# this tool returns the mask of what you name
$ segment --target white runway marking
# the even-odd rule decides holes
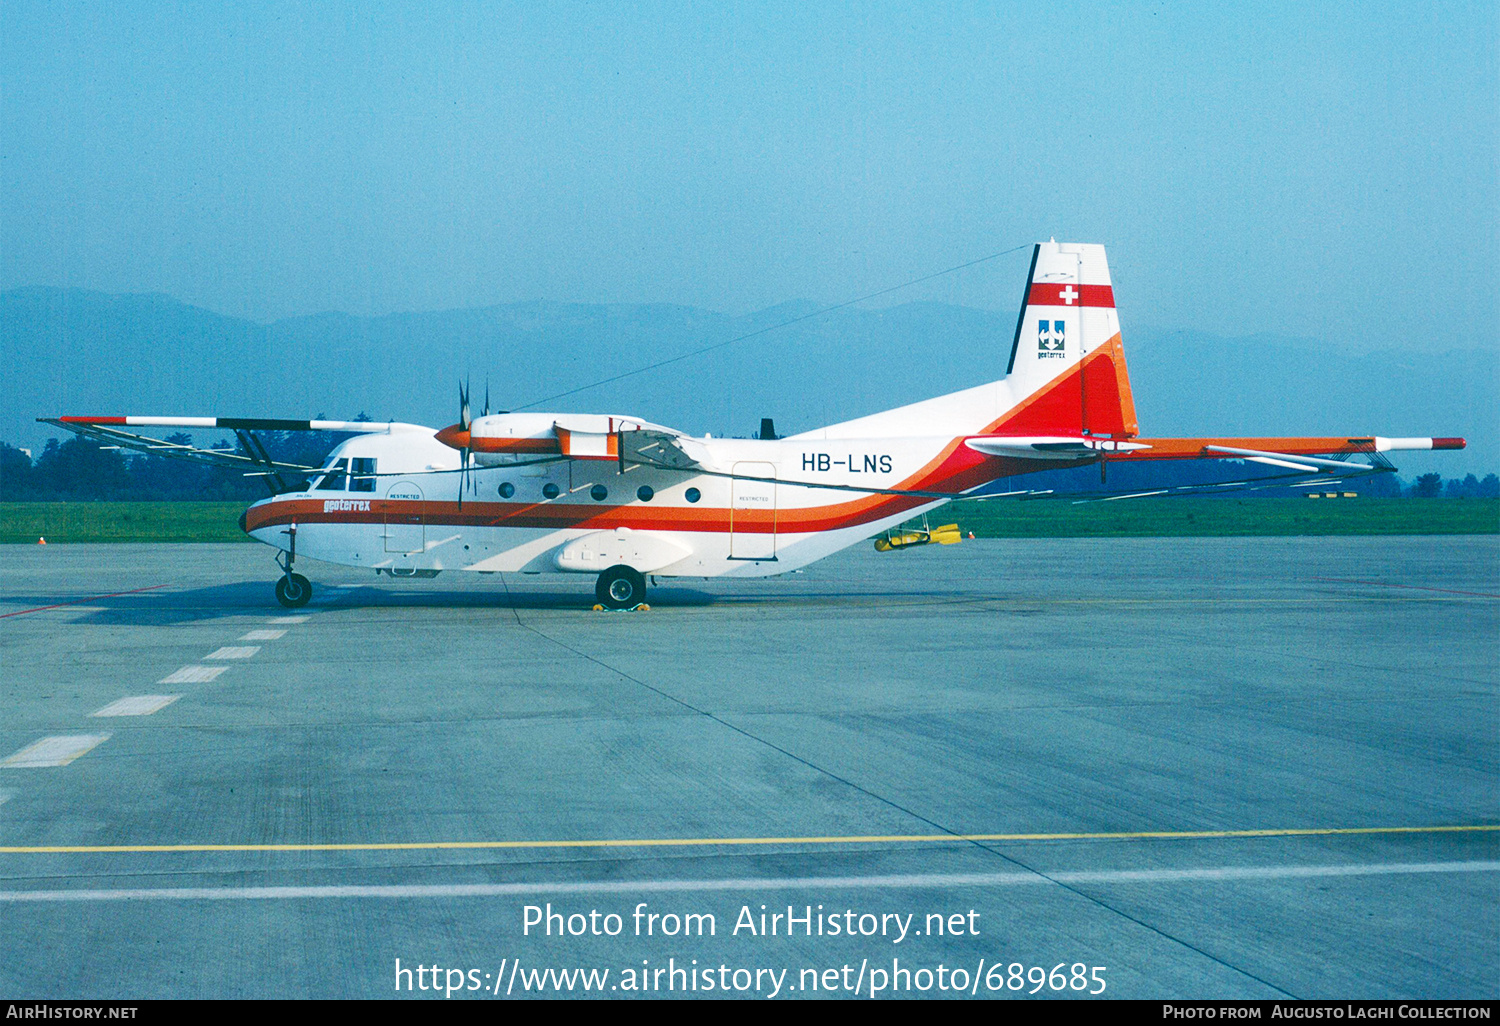
[[[110,734],[105,734],[53,736],[42,738],[0,761],[0,768],[29,768],[58,767],[67,765],[109,738]]]
[[[247,633],[237,640],[244,641],[265,641],[281,639],[287,632],[285,629],[257,629]]]
[[[160,684],[173,684],[204,683],[212,681],[224,672],[228,667],[219,666],[189,665],[181,668],[159,681]]]
[[[166,900],[261,900],[272,899],[365,898],[385,899],[486,897],[570,893],[620,893],[794,890],[845,888],[858,889],[910,889],[1065,884],[1166,883],[1209,881],[1255,881],[1280,879],[1495,872],[1500,870],[1500,861],[1465,861],[1461,862],[1304,866],[1222,867],[1200,869],[1075,871],[1053,873],[1048,876],[1022,872],[983,874],[923,874],[859,877],[754,878],[715,880],[659,880],[587,882],[536,882],[479,884],[339,885],[183,888],[88,889],[0,891],[0,902],[76,902]]]
[[[296,616],[290,616],[270,618],[267,622],[274,624],[299,624],[304,623],[310,618],[306,615],[298,615]]]
[[[259,646],[223,646],[204,658],[208,659],[229,660],[247,659],[252,657],[260,650]]]
[[[183,696],[176,693],[171,695],[148,695],[130,696],[114,701],[90,715],[97,717],[137,716],[153,714]]]

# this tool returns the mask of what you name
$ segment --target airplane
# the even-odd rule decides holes
[[[238,466],[264,478],[272,494],[248,507],[239,524],[249,536],[277,549],[276,599],[287,608],[303,607],[312,597],[312,584],[294,569],[298,556],[403,577],[430,577],[447,570],[594,575],[597,606],[610,610],[638,609],[646,598],[647,578],[761,577],[789,573],[962,497],[992,493],[996,481],[1040,470],[1152,460],[1231,459],[1267,465],[1306,485],[1394,471],[1385,452],[1464,448],[1463,438],[1330,437],[1142,438],[1136,417],[1105,248],[1096,244],[1059,244],[1054,240],[1035,245],[1014,337],[994,352],[1005,373],[986,384],[781,438],[767,419],[757,439],[697,437],[629,415],[488,411],[472,418],[467,388],[460,387],[458,422],[438,430],[414,424],[203,417],[63,417],[38,419],[113,446]],[[317,468],[273,460],[254,433],[262,430],[353,432]],[[234,430],[242,451],[195,448],[125,431],[142,427]]]

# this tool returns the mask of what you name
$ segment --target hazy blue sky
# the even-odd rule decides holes
[[[1429,348],[1500,344],[1498,6],[1477,4],[1198,4],[521,4],[7,3],[0,10],[0,288],[37,284],[165,293],[219,311],[263,319],[335,309],[364,314],[542,299],[596,302],[666,301],[740,312],[800,296],[830,302],[1045,236],[1108,244],[1125,323],[1319,336],[1342,345]],[[1017,255],[902,295],[1008,310],[1018,301],[1026,258]]]

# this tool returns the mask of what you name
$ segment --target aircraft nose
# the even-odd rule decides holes
[[[462,424],[454,424],[439,430],[435,436],[438,441],[452,448],[461,450],[470,447],[471,439],[470,431],[463,428]]]

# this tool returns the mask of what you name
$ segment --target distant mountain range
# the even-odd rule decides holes
[[[0,391],[0,440],[35,449],[50,435],[34,418],[62,414],[145,414],[373,417],[442,426],[457,420],[457,382],[466,375],[472,379],[477,414],[488,381],[493,409],[510,409],[815,312],[819,306],[802,300],[741,316],[670,305],[590,305],[543,302],[375,317],[328,314],[261,323],[224,316],[157,294],[109,295],[79,290],[35,287],[0,293],[0,347],[7,387]],[[1226,338],[1179,330],[1134,328],[1126,315],[1124,339],[1140,421],[1145,434],[1310,434],[1465,435],[1471,442],[1466,453],[1402,454],[1403,475],[1435,470],[1445,477],[1500,469],[1500,351],[1491,348],[1350,352],[1310,339],[1263,336]],[[912,303],[881,310],[850,309],[819,315],[653,371],[540,404],[543,409],[626,413],[700,434],[750,435],[768,415],[783,435],[1002,377],[1014,331],[1015,315],[933,303]]]

